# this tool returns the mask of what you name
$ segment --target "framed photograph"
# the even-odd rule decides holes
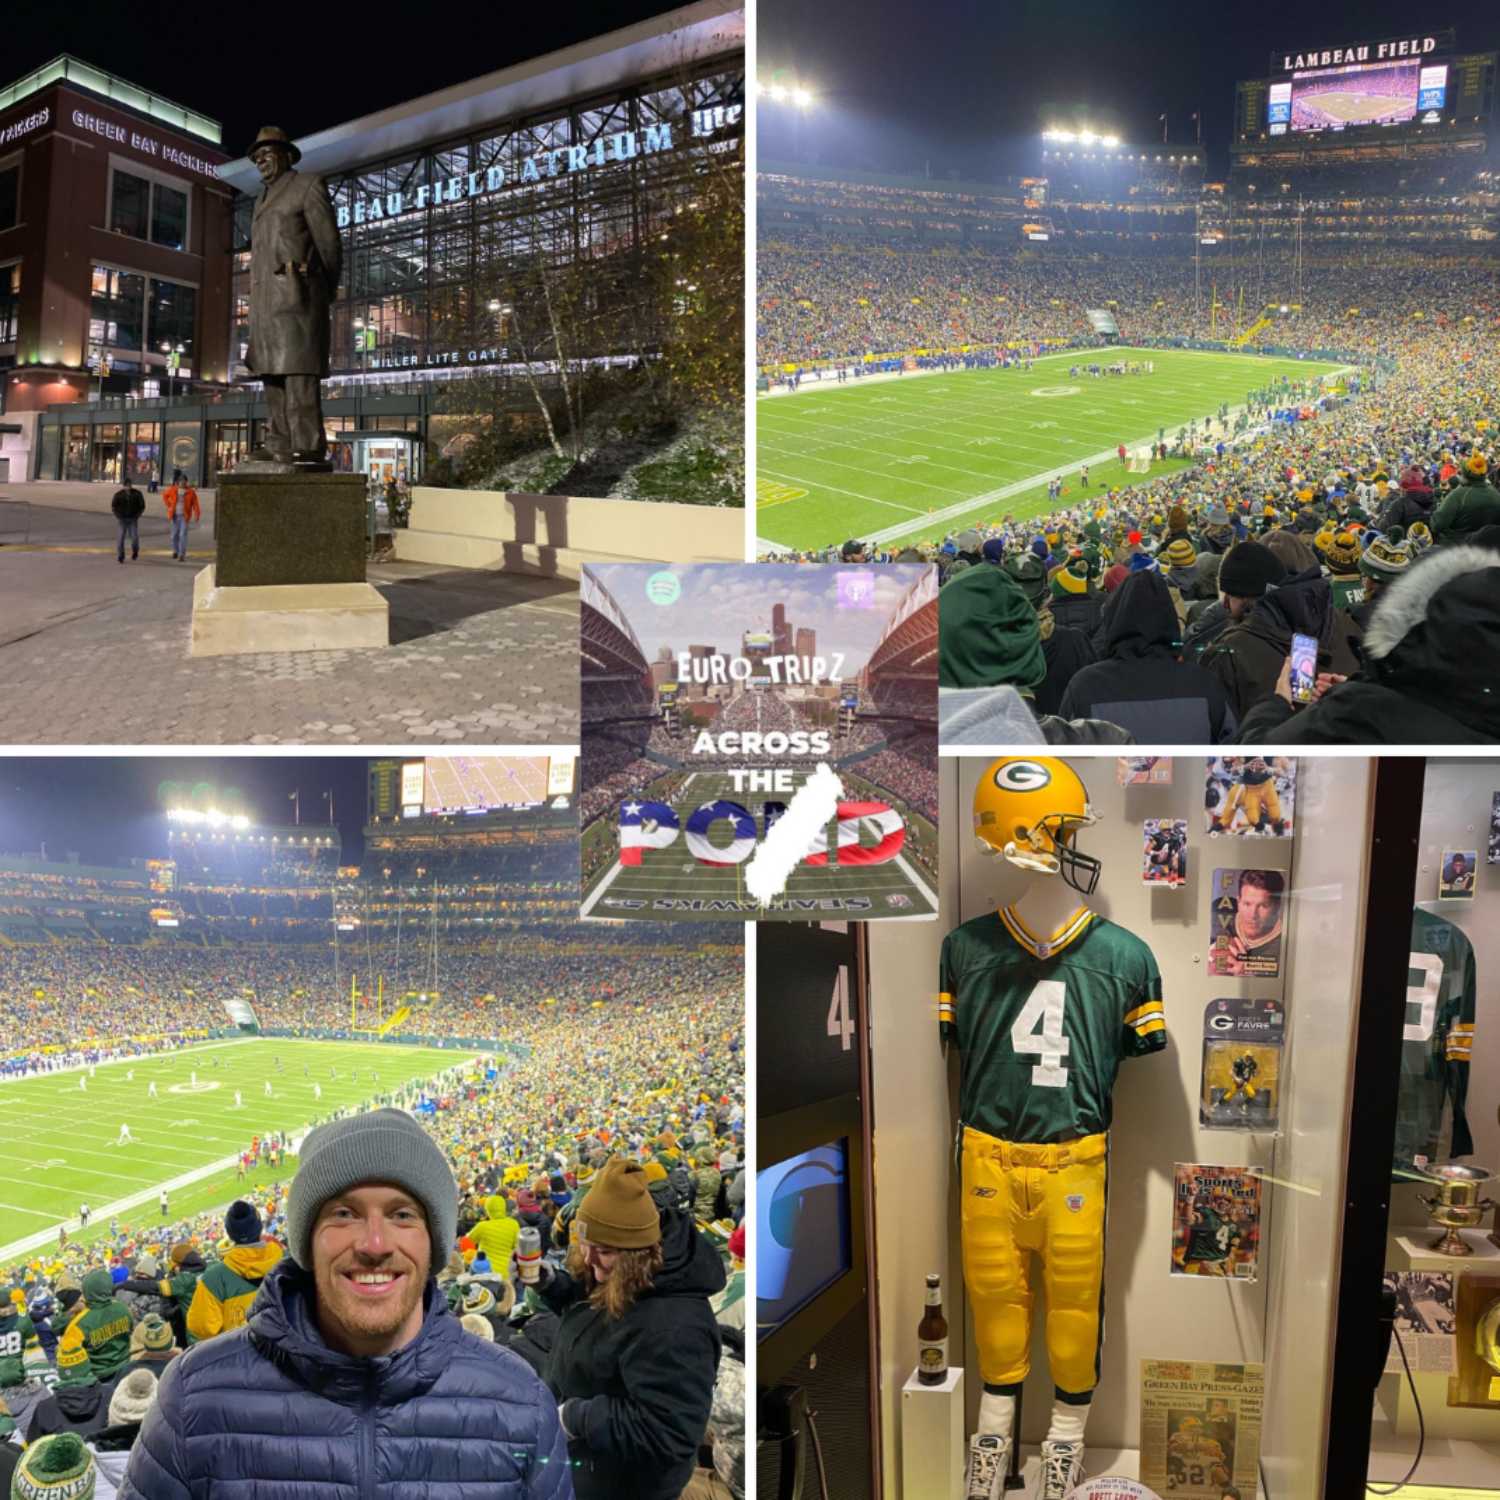
[[[1188,825],[1185,819],[1148,819],[1143,822],[1143,884],[1181,889],[1186,883]]]
[[[1295,821],[1296,763],[1292,758],[1265,756],[1222,756],[1208,759],[1205,786],[1205,811],[1209,836],[1224,834],[1237,836],[1292,837]]]

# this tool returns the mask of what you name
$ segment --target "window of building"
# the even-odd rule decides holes
[[[93,269],[89,342],[93,352],[113,347],[140,351],[144,334],[145,276],[96,265]]]
[[[0,230],[8,229],[15,226],[19,221],[20,164],[18,161],[8,166],[0,167]]]
[[[178,250],[187,249],[189,199],[185,189],[151,179],[117,167],[112,170],[109,227],[112,231]]]
[[[179,250],[186,250],[188,203],[187,194],[162,184],[155,184],[153,195],[152,224],[151,238],[157,244]]]
[[[151,184],[145,179],[118,170],[113,174],[111,210],[109,227],[113,231],[137,238],[147,238],[150,188]]]
[[[17,338],[21,264],[19,261],[0,267],[0,345],[13,344]]]
[[[182,363],[185,368],[192,363],[196,300],[196,290],[189,286],[153,278],[151,285],[150,330],[150,349],[163,353],[164,344],[175,350],[180,344],[183,354]]]

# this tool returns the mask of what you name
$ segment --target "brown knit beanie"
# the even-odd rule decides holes
[[[575,1224],[578,1235],[596,1245],[620,1249],[647,1249],[661,1241],[661,1226],[658,1210],[650,1195],[645,1171],[641,1163],[614,1158],[598,1174],[579,1208]]]

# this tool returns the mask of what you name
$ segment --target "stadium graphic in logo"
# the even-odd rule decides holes
[[[215,1080],[199,1080],[195,1082],[180,1083],[168,1085],[168,1092],[179,1094],[189,1094],[210,1092],[220,1088],[220,1083]]]
[[[1029,393],[1031,396],[1044,399],[1069,397],[1081,393],[1083,388],[1076,385],[1063,385],[1032,388]]]

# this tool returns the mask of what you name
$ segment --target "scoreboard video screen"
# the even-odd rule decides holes
[[[371,762],[369,769],[369,818],[372,823],[477,817],[494,813],[519,811],[548,805],[564,807],[576,788],[576,752],[560,751],[551,755],[517,756],[472,755],[419,757]]]
[[[1409,59],[1394,62],[1359,64],[1294,71],[1290,79],[1273,81],[1268,89],[1267,124],[1270,135],[1344,130],[1353,127],[1405,125],[1421,117],[1436,122],[1447,104],[1448,64]]]

